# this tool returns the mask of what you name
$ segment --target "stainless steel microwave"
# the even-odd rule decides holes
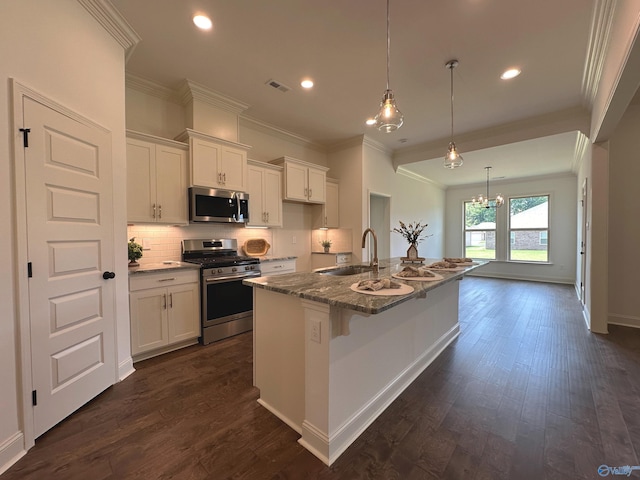
[[[246,193],[200,187],[190,187],[188,192],[189,198],[189,219],[190,223],[202,223],[206,222],[229,223],[246,223],[249,219],[249,212],[248,208],[249,194]]]

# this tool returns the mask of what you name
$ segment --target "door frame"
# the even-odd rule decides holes
[[[28,450],[35,445],[34,422],[32,399],[33,384],[32,377],[32,358],[30,325],[29,284],[27,272],[28,255],[27,242],[27,225],[25,152],[22,139],[22,133],[18,130],[24,127],[23,102],[24,98],[28,98],[78,122],[110,134],[108,129],[21,83],[14,78],[10,78],[11,106],[11,121],[13,149],[13,166],[14,170],[13,189],[14,213],[13,221],[15,230],[13,254],[14,258],[13,269],[16,287],[16,312],[20,353],[17,368],[16,377],[20,382],[18,403],[21,411],[20,425],[24,436],[24,449]],[[114,350],[117,359],[117,322],[114,321]],[[118,378],[118,362],[115,361],[114,384]],[[116,311],[117,302],[114,294],[114,315]]]
[[[391,257],[391,235],[390,237],[391,229],[391,208],[392,196],[388,194],[367,189],[367,227],[372,227],[371,222],[371,197],[377,197],[381,199],[385,199],[388,205],[389,212],[389,216],[384,219],[388,225],[385,233],[378,231],[376,233],[379,243],[380,243],[381,234],[385,235],[386,242],[389,248],[389,254]],[[362,261],[369,261],[372,250],[372,246],[370,243],[367,250],[368,259]],[[384,258],[380,256],[380,250],[377,257]]]

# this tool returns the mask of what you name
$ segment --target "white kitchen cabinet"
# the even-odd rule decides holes
[[[326,178],[326,200],[324,204],[315,207],[314,216],[314,228],[339,228],[339,185],[337,180]]]
[[[163,223],[170,224],[188,224],[187,193],[187,154],[188,146],[182,143],[137,132],[127,131],[127,222]]]
[[[188,142],[190,159],[189,164],[189,173],[190,186],[198,186],[245,192],[247,184],[247,152],[250,146],[239,144],[188,129],[176,138],[179,140]]]
[[[248,160],[248,178],[247,191],[249,195],[249,226],[282,227],[282,190],[281,185],[282,171],[282,167],[251,160]]]
[[[278,275],[288,273],[295,273],[296,269],[296,259],[294,258],[292,259],[271,260],[265,261],[261,260],[260,267],[261,275],[265,276],[272,275]]]
[[[130,311],[131,333],[131,351],[135,361],[140,360],[196,343],[200,333],[200,325],[199,270],[173,270],[156,273],[140,273],[130,276]]]
[[[284,170],[283,191],[283,200],[289,200],[310,203],[325,203],[326,197],[326,173],[329,169],[324,167],[306,162],[290,157],[282,157],[269,162],[274,164],[283,166]]]

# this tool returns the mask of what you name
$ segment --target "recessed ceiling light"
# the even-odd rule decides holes
[[[506,80],[514,78],[521,74],[521,70],[517,68],[511,68],[513,69],[509,69],[502,73],[500,77],[501,79]]]
[[[306,79],[301,82],[301,86],[306,89],[309,89],[313,87],[314,85],[313,81],[309,79]]]
[[[197,15],[193,17],[193,21],[195,25],[199,28],[203,30],[210,30],[212,27],[212,22],[207,16],[203,15]]]
[[[371,126],[376,124],[376,120],[372,118],[370,118],[365,121],[366,125]]]

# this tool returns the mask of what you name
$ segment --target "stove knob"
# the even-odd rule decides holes
[[[236,267],[232,267],[232,272],[237,272],[237,268]]]
[[[217,273],[223,273],[223,269],[219,268],[217,271]]]

